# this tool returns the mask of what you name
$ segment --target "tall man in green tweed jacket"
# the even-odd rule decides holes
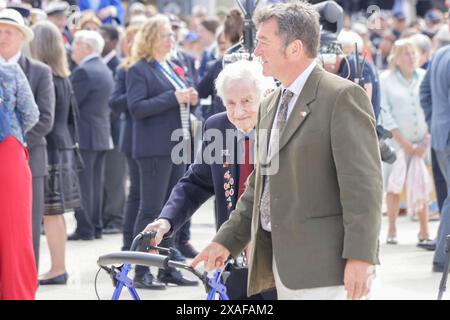
[[[229,255],[236,256],[249,244],[251,254],[249,268],[248,294],[252,295],[276,287],[279,299],[360,299],[368,294],[374,267],[378,262],[378,239],[380,227],[382,196],[381,162],[373,112],[369,99],[363,89],[352,83],[325,71],[315,63],[319,42],[320,27],[318,14],[308,3],[296,2],[263,7],[256,15],[258,45],[254,53],[261,58],[264,74],[278,79],[283,85],[262,103],[258,120],[257,153],[265,156],[256,160],[254,173],[249,177],[247,188],[230,219],[222,226],[213,240],[192,262],[193,267],[203,260],[208,270],[221,266]],[[270,170],[277,159],[279,166],[277,171]],[[263,166],[267,154],[269,169]]]

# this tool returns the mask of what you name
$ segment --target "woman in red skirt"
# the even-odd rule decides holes
[[[34,299],[37,286],[37,273],[35,265],[32,241],[31,220],[32,196],[31,175],[28,163],[28,153],[25,147],[24,134],[38,121],[39,113],[30,88],[26,78],[19,66],[11,64],[0,64],[0,300],[17,300]]]

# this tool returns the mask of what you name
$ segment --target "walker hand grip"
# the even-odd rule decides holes
[[[98,266],[107,266],[115,264],[132,264],[144,266],[155,267],[159,268],[164,269],[168,268],[169,257],[165,256],[148,253],[138,252],[131,252],[123,251],[121,252],[115,252],[101,256],[99,258],[97,262]]]

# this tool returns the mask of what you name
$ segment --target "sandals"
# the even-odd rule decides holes
[[[398,243],[397,239],[394,235],[394,237],[388,237],[386,243],[386,244],[391,245],[397,245]]]

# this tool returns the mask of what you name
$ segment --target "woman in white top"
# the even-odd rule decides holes
[[[418,52],[416,47],[410,39],[400,39],[394,43],[389,59],[390,69],[386,71],[380,76],[381,92],[381,124],[393,133],[393,138],[389,143],[398,151],[403,150],[408,167],[413,154],[423,158],[428,154],[430,139],[424,113],[420,105],[419,90],[425,71],[418,67]],[[396,220],[400,206],[400,194],[387,191],[386,201],[389,220],[389,226],[387,244],[396,244]],[[428,209],[426,204],[418,213],[420,223],[419,242],[428,240],[429,236],[428,229]],[[392,165],[385,165],[385,178],[386,186],[391,173]]]

